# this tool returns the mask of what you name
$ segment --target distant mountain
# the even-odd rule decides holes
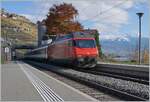
[[[138,38],[129,36],[120,36],[116,37],[106,37],[102,39],[100,39],[100,41],[102,48],[103,53],[107,55],[109,54],[113,54],[117,56],[129,56],[129,54],[130,54],[137,49],[138,49]],[[149,38],[142,38],[141,47],[142,50],[145,49],[149,50]]]

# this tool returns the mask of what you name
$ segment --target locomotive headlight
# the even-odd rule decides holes
[[[80,62],[84,61],[84,58],[78,58],[78,61],[82,61]]]
[[[82,57],[82,55],[78,55],[78,57]]]
[[[88,52],[85,54],[90,55],[90,53]]]

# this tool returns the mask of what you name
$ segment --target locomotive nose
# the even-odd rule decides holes
[[[93,48],[77,48],[75,49],[77,57],[83,57],[87,56],[96,57],[97,55],[97,49]]]
[[[90,52],[86,52],[87,55],[90,55]]]

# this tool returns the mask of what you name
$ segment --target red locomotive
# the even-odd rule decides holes
[[[60,37],[54,41],[50,44],[33,50],[30,52],[26,54],[26,58],[31,59],[41,60],[43,61],[45,60],[47,62],[53,61],[59,63],[67,64],[71,64],[76,66],[84,68],[95,67],[97,62],[98,50],[95,42],[95,38],[90,34],[85,34],[81,32],[78,32],[70,34]]]

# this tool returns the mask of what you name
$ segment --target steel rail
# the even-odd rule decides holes
[[[102,63],[98,63],[94,70],[96,70],[100,72],[113,73],[119,75],[123,76],[121,75],[128,76],[134,78],[142,79],[143,80],[147,80],[148,82],[149,78],[149,66],[139,65],[132,65],[118,64],[114,64]]]
[[[133,77],[135,78],[131,77],[130,77],[126,75],[120,75],[122,74],[117,75],[116,73],[105,72],[102,72],[95,70],[96,71],[92,70],[88,70],[81,69],[77,71],[80,71],[93,74],[96,75],[100,75],[112,77],[125,80],[136,82],[147,85],[149,85],[149,81],[147,80],[142,79],[138,78]]]
[[[32,62],[30,62],[28,63],[37,67],[40,67],[45,68],[52,71],[53,72],[68,78],[79,82],[89,86],[105,92],[109,94],[111,94],[116,97],[118,97],[125,100],[130,101],[147,101],[148,99],[143,98],[129,93],[122,91],[112,88],[102,85],[94,81],[89,80],[84,78],[81,78],[71,74],[68,74],[61,72],[57,70],[55,70],[55,68],[50,69],[49,66],[49,65],[45,64],[40,64],[36,62],[37,63],[33,62],[35,63]],[[54,66],[52,67],[57,67],[58,69],[58,66],[50,65],[51,67]],[[59,67],[60,69],[60,66]]]
[[[67,74],[58,73],[59,74],[66,77],[79,82],[89,86],[92,87],[96,88],[97,89],[105,92],[109,94],[113,94],[111,95],[116,96],[122,99],[125,99],[127,101],[147,101],[148,99],[141,98],[141,97],[130,94],[129,93],[114,89],[115,88],[106,87],[108,86],[100,85],[100,84],[93,81],[91,81],[84,79],[79,78],[79,77],[67,75]],[[54,72],[56,73],[58,72]]]

